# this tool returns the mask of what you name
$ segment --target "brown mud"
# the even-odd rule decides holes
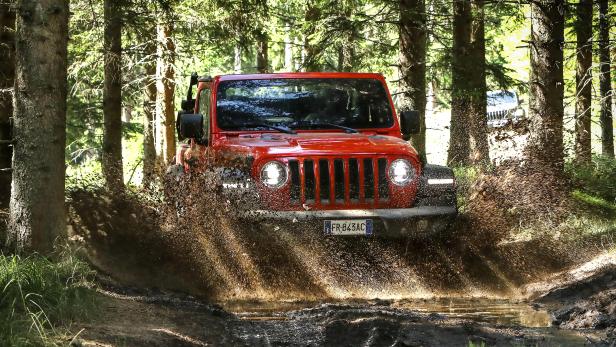
[[[567,240],[536,238],[526,241],[490,243],[479,233],[475,233],[462,218],[447,238],[418,240],[394,240],[326,237],[298,223],[265,229],[255,225],[240,224],[222,214],[208,218],[190,220],[191,228],[183,228],[178,224],[170,225],[154,208],[141,205],[137,199],[117,199],[86,192],[79,192],[72,195],[71,212],[73,238],[81,241],[90,260],[99,269],[128,285],[178,290],[214,301],[235,300],[298,300],[366,298],[396,299],[442,296],[489,297],[518,297],[522,286],[589,259],[593,255],[581,244],[569,245]],[[593,247],[593,240],[587,239],[588,247]]]
[[[561,283],[567,288],[575,283],[556,276],[593,259],[604,235],[590,235],[581,240],[540,236],[524,240],[504,240],[495,232],[503,215],[492,223],[489,204],[482,205],[486,211],[481,228],[475,227],[478,218],[466,213],[445,237],[417,241],[323,237],[320,233],[297,222],[277,227],[243,223],[231,217],[236,206],[209,193],[205,196],[191,195],[173,205],[147,204],[137,197],[112,197],[104,193],[76,191],[71,194],[70,213],[72,240],[80,245],[93,265],[120,285],[101,294],[106,304],[98,320],[84,325],[83,340],[109,345],[363,345],[421,345],[428,346],[481,344],[492,345],[611,345],[614,340],[609,329],[593,330],[597,325],[566,325],[550,315],[566,305],[565,300],[531,304],[528,300],[555,289],[547,284]],[[125,293],[131,287],[143,289]],[[573,331],[557,327],[582,329]]]
[[[80,345],[87,346],[309,346],[468,346],[472,343],[476,345],[543,346],[579,346],[584,345],[609,346],[611,342],[600,332],[585,330],[570,331],[546,327],[526,327],[522,325],[453,317],[449,314],[426,312],[396,306],[396,302],[382,301],[359,301],[319,304],[302,308],[298,302],[296,308],[288,310],[276,309],[229,313],[214,305],[208,305],[191,297],[176,294],[172,296],[156,293],[136,294],[101,291],[101,299],[104,303],[104,308],[96,319],[76,327],[82,331],[78,339]]]

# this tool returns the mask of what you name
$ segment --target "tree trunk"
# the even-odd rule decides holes
[[[579,164],[588,164],[591,160],[591,116],[592,80],[591,70],[592,66],[592,23],[593,19],[592,8],[592,0],[580,0],[576,7],[577,16],[575,26],[577,40],[576,53],[577,57],[576,74],[576,107],[575,140],[575,146],[576,162]]]
[[[103,100],[104,128],[102,162],[102,169],[107,187],[113,191],[123,190],[122,141],[122,95],[121,91],[122,85],[122,76],[121,72],[122,64],[122,44],[121,40],[122,26],[122,3],[112,0],[104,0],[104,77]]]
[[[448,155],[448,164],[455,166],[468,164],[470,155],[469,124],[469,116],[471,109],[469,92],[471,88],[468,77],[472,74],[471,49],[470,43],[472,26],[471,7],[470,0],[454,0],[452,63],[451,119],[450,126],[450,141]]]
[[[144,102],[144,129],[143,152],[143,186],[147,188],[152,186],[155,177],[156,169],[156,154],[154,133],[155,129],[156,101],[157,92],[156,85],[156,59],[155,61],[156,48],[155,44],[148,44],[148,63],[146,64],[147,84],[145,89]]]
[[[611,62],[609,48],[609,36],[610,20],[609,15],[608,0],[599,0],[599,42],[600,82],[601,108],[600,121],[602,132],[602,154],[609,158],[614,158],[614,143],[613,124],[611,86]]]
[[[257,69],[258,73],[268,73],[268,67],[269,63],[268,58],[268,36],[266,32],[262,31],[257,34]]]
[[[527,150],[531,167],[553,177],[562,177],[564,168],[563,133],[563,102],[564,92],[563,69],[564,19],[564,0],[537,0],[531,4],[531,65],[530,88],[530,131]]]
[[[284,68],[287,73],[293,71],[293,49],[291,31],[291,26],[288,22],[285,25],[285,32],[284,55]]]
[[[14,148],[12,191],[10,206],[9,248],[17,252],[36,251],[45,254],[52,251],[55,239],[66,234],[66,218],[64,189],[65,161],[67,78],[67,59],[69,2],[65,0],[18,0],[17,5],[16,38],[15,43],[16,70],[14,104],[14,134],[17,141]]]
[[[342,1],[342,11],[341,16],[344,20],[345,26],[342,35],[342,41],[339,48],[338,63],[338,71],[350,72],[354,70],[355,66],[355,49],[354,45],[355,35],[352,19],[354,5],[351,0]]]
[[[308,72],[315,71],[319,71],[320,67],[318,61],[318,47],[314,40],[314,36],[317,30],[317,22],[321,16],[321,12],[316,1],[308,1],[305,17],[305,29],[304,31],[305,35],[304,40],[303,59],[302,66],[304,71]]]
[[[14,82],[15,70],[15,42],[14,38],[15,22],[15,14],[8,4],[0,5],[0,61],[3,62],[0,66],[0,208],[5,208],[9,205],[11,185],[11,173],[9,169],[11,166],[12,148],[9,144],[5,142],[11,140],[11,129],[10,120],[13,110],[13,96],[12,90]]]
[[[472,23],[470,41],[470,51],[471,72],[468,77],[470,86],[469,138],[470,162],[476,165],[485,165],[490,163],[487,124],[487,99],[485,45],[484,0],[471,0]]]
[[[237,42],[234,49],[234,74],[238,74],[242,73],[242,65],[241,54],[242,50],[241,49],[241,45]]]
[[[400,0],[399,4],[400,18],[400,28],[399,32],[400,50],[400,61],[399,68],[401,97],[399,103],[399,108],[405,110],[415,110],[419,112],[420,116],[420,133],[412,137],[412,143],[422,157],[425,157],[426,150],[425,145],[425,134],[426,129],[425,122],[426,94],[426,44],[427,46],[425,4],[424,0]]]
[[[158,64],[157,103],[158,132],[160,150],[159,154],[161,157],[163,166],[169,164],[175,154],[176,147],[175,136],[175,107],[174,102],[175,80],[175,72],[174,68],[175,60],[175,44],[172,36],[174,28],[170,20],[166,23],[158,25],[158,36],[159,50],[158,54],[159,60]]]

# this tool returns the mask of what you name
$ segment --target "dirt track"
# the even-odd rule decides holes
[[[405,242],[381,240],[324,238],[317,233],[304,232],[300,229],[257,230],[251,226],[239,225],[219,214],[207,217],[208,225],[190,222],[198,228],[186,228],[161,217],[161,211],[132,199],[116,200],[79,191],[72,196],[71,213],[73,240],[82,245],[87,256],[96,267],[122,285],[103,295],[105,307],[99,319],[84,326],[83,337],[87,340],[116,345],[342,345],[468,345],[469,340],[488,344],[577,345],[586,342],[609,345],[608,330],[566,331],[544,327],[524,327],[525,322],[475,319],[472,312],[460,315],[438,309],[421,309],[420,298],[449,297],[507,299],[512,310],[534,311],[518,300],[556,289],[532,283],[548,278],[553,283],[567,283],[567,278],[555,275],[591,259],[593,252],[588,251],[600,241],[590,238],[583,244],[547,239],[496,243],[471,229],[463,219],[448,239]],[[253,305],[263,303],[301,303],[262,311]],[[206,303],[223,303],[227,311]],[[159,289],[128,291],[127,287]],[[557,310],[559,306],[546,304],[546,308]],[[471,302],[470,307],[482,306]]]
[[[307,308],[288,311],[260,311],[228,313],[217,306],[205,304],[190,297],[174,295],[163,295],[151,292],[146,295],[126,294],[121,295],[105,291],[101,296],[105,308],[99,317],[90,323],[77,326],[84,331],[80,336],[84,346],[186,346],[226,345],[243,346],[400,346],[468,346],[470,342],[480,345],[578,346],[583,345],[610,346],[612,342],[606,337],[605,332],[590,330],[569,331],[546,327],[525,327],[515,324],[500,324],[472,319],[458,319],[446,314],[430,313],[396,307],[395,302],[379,301],[370,301],[314,305]]]

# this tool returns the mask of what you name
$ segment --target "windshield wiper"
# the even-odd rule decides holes
[[[346,131],[344,132],[351,133],[359,133],[359,131],[358,130],[353,128],[340,125],[333,123],[316,121],[312,121],[300,120],[302,121],[298,121],[294,122],[295,125],[302,126],[327,126],[342,129]]]
[[[278,131],[284,133],[288,134],[292,134],[294,135],[298,133],[294,131],[294,130],[286,128],[276,126],[265,123],[257,122],[252,123],[242,124],[241,127],[247,127],[251,128],[258,127],[262,127]]]

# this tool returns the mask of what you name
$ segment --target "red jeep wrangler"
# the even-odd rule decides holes
[[[412,134],[420,131],[419,113],[412,111],[396,112],[383,75],[368,73],[284,73],[280,74],[237,75],[218,76],[213,78],[192,76],[187,99],[183,101],[177,120],[178,138],[189,141],[178,149],[175,164],[186,172],[196,172],[215,169],[221,176],[221,191],[225,194],[240,190],[251,202],[237,212],[239,218],[257,219],[261,223],[306,223],[328,235],[419,236],[444,230],[457,215],[454,174],[450,168],[427,164],[421,155],[407,142]],[[238,159],[246,164],[241,168],[228,164]],[[196,100],[192,96],[192,89],[196,84],[198,88]]]

